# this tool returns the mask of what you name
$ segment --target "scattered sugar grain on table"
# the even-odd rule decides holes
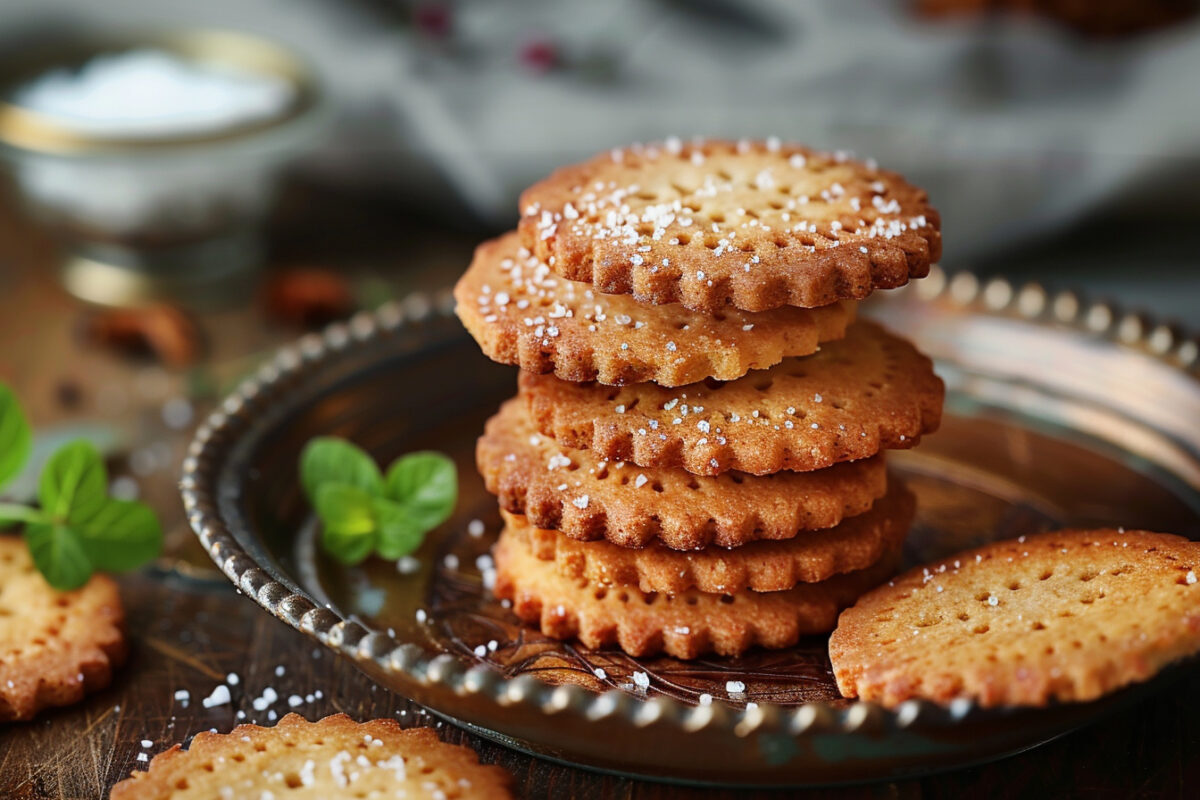
[[[228,687],[224,684],[219,684],[213,690],[210,695],[202,700],[202,703],[205,708],[211,708],[217,706],[228,704],[231,700],[231,694]]]

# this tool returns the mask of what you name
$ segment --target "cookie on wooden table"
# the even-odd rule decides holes
[[[983,706],[1041,706],[1053,701],[1085,701],[1150,677],[1169,663],[1200,650],[1200,544],[1177,536],[1140,531],[1066,530],[993,543],[910,571],[865,596],[843,614],[830,640],[830,657],[841,693],[892,706],[914,697],[944,703],[965,697]]]
[[[518,398],[507,401],[488,422],[476,450],[477,465],[489,492],[498,495],[502,509],[527,516],[536,527],[559,530],[575,540],[605,539],[622,547],[642,547],[657,541],[676,550],[695,550],[711,544],[731,548],[757,540],[789,539],[805,531],[829,528],[864,512],[887,490],[887,477],[883,454],[813,472],[781,472],[763,477],[730,471],[717,476],[698,476],[676,469],[650,468],[598,459],[591,451],[563,447],[533,427],[524,401]]]
[[[779,592],[742,591],[727,595],[689,590],[678,594],[644,593],[634,586],[610,586],[563,576],[552,562],[537,558],[527,541],[505,527],[494,549],[496,569],[495,596],[512,601],[512,610],[520,619],[538,626],[544,635],[559,639],[577,638],[590,649],[616,645],[631,656],[640,657],[664,653],[680,659],[693,659],[710,652],[725,656],[736,656],[754,646],[781,648],[795,644],[802,635],[829,632],[835,625],[838,612],[893,573],[899,553],[890,553],[867,569]]]
[[[402,729],[396,721],[386,718],[358,724],[342,713],[312,723],[291,712],[271,728],[241,724],[228,734],[198,733],[186,751],[177,745],[153,758],[147,771],[137,772],[112,788],[111,800],[176,800],[220,798],[333,799],[365,797],[460,800],[511,800],[511,777],[500,767],[479,764],[476,754],[466,747],[442,743],[430,728]]]
[[[64,593],[55,589],[37,572],[24,541],[16,536],[0,535],[0,722],[29,719],[42,709],[76,703],[87,693],[102,689],[110,683],[113,669],[125,661],[126,645],[123,629],[123,611],[116,584],[107,576],[95,575],[81,588]]]
[[[552,373],[567,381],[599,381],[612,386],[649,381],[670,387],[710,378],[730,380],[779,362],[783,357],[813,354],[821,343],[841,337],[854,316],[854,302],[845,301],[814,309],[783,308],[757,314],[729,309],[712,316],[690,311],[678,305],[643,305],[627,295],[607,295],[594,291],[592,286],[555,276],[550,268],[519,245],[515,232],[480,245],[468,270],[455,287],[456,313],[489,358],[537,373]]]
[[[560,169],[522,193],[519,229],[523,244],[564,278],[592,283],[599,292],[631,294],[645,303],[677,303],[709,314],[731,306],[753,312],[785,306],[818,307],[843,299],[863,299],[875,289],[896,287],[926,275],[941,253],[940,219],[924,192],[895,173],[840,155],[772,141],[678,141],[616,149],[583,163]]]
[[[559,573],[568,578],[582,578],[594,585],[632,585],[647,593],[677,594],[695,587],[699,592],[732,594],[747,589],[759,592],[774,592],[790,589],[800,583],[818,583],[840,574],[865,569],[902,545],[915,511],[915,497],[899,483],[869,511],[826,531],[805,532],[789,540],[757,542],[730,549],[711,547],[686,553],[655,544],[640,549],[621,547],[605,541],[579,542],[556,531],[532,527],[525,517],[502,512],[508,531],[525,540],[539,559],[553,561]]]
[[[657,467],[682,467],[693,474],[715,475],[730,469],[762,476],[782,470],[809,471],[872,456],[884,449],[913,447],[922,435],[934,431],[940,423],[944,384],[934,373],[931,361],[907,342],[866,321],[853,323],[843,339],[826,344],[816,355],[787,359],[772,367],[726,383],[707,381],[673,389],[645,383],[621,388],[564,382],[552,376],[520,373],[520,394],[526,398],[535,427],[564,446],[591,450],[597,458]]]

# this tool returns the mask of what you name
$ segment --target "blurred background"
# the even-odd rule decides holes
[[[877,159],[927,189],[943,215],[944,267],[1068,288],[1192,327],[1200,325],[1196,237],[1200,224],[1200,23],[1190,0],[669,0],[523,0],[205,0],[3,0],[0,14],[0,379],[13,384],[42,431],[38,449],[80,432],[103,444],[115,461],[116,489],[129,496],[159,494],[159,507],[175,507],[174,478],[187,432],[204,412],[278,345],[306,330],[422,289],[450,286],[481,239],[515,225],[518,191],[556,166],[620,144],[675,135],[779,137]]]

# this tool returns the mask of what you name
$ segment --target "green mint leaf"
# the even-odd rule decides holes
[[[383,498],[373,498],[372,507],[378,522],[379,532],[377,551],[380,556],[386,559],[394,560],[413,553],[420,547],[428,530],[434,527],[427,524],[428,520],[413,512],[410,508]]]
[[[49,584],[58,590],[67,591],[83,586],[91,576],[93,568],[76,533],[64,525],[48,523],[35,523],[27,526],[24,535],[34,564]]]
[[[75,441],[63,446],[52,455],[42,473],[39,486],[38,497],[44,512],[60,522],[71,522],[88,519],[96,514],[107,499],[107,475],[101,456],[91,443],[84,441]]]
[[[108,499],[92,517],[72,525],[90,562],[96,569],[113,572],[135,569],[156,558],[162,547],[163,534],[160,522],[148,506],[135,501]]]
[[[378,538],[378,532],[372,508],[372,496],[362,488],[342,484],[328,483],[317,487],[314,506],[323,524],[322,541],[323,548],[340,562],[351,565],[359,563],[369,556],[374,549]]]
[[[42,511],[21,504],[0,503],[0,527],[15,523],[28,523],[49,522],[50,520]]]
[[[0,382],[0,489],[18,475],[29,458],[32,448],[32,432],[28,422],[14,394],[8,386]]]
[[[327,483],[360,488],[369,494],[378,494],[382,492],[383,480],[379,470],[373,459],[361,449],[346,440],[333,437],[318,437],[307,444],[301,455],[300,470],[302,486],[310,501],[315,505],[319,488]]]
[[[322,547],[340,562],[357,564],[375,552],[384,558],[395,559],[411,553],[420,547],[426,533],[444,522],[453,512],[457,496],[457,472],[453,461],[437,452],[419,452],[402,457],[392,464],[385,478],[369,455],[354,445],[340,438],[322,437],[309,442],[301,456],[301,483],[323,524]]]
[[[409,509],[412,514],[419,516],[426,531],[444,522],[453,512],[457,497],[457,472],[453,460],[440,453],[429,451],[410,453],[395,461],[388,470],[386,480],[386,492],[389,499]]]

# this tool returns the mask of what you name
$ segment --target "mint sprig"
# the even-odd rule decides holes
[[[63,445],[49,458],[40,477],[37,494],[39,507],[0,502],[0,526],[16,523],[24,524],[24,537],[35,566],[51,586],[60,590],[71,590],[84,585],[95,571],[124,571],[143,565],[158,555],[162,542],[162,527],[152,510],[142,503],[111,498],[108,494],[108,478],[102,457],[91,443],[80,440]],[[12,390],[0,382],[0,490],[20,473],[31,455],[32,430]]]
[[[0,487],[6,485],[20,473],[32,451],[32,431],[13,392],[5,385],[0,382]]]
[[[352,565],[360,563],[374,553],[391,561],[417,551],[428,532],[445,522],[453,512],[457,498],[457,472],[453,461],[442,454],[430,451],[415,452],[396,459],[384,475],[370,456],[352,443],[336,437],[319,437],[309,442],[301,454],[300,477],[305,493],[322,523],[321,543],[324,550],[341,563]]]

